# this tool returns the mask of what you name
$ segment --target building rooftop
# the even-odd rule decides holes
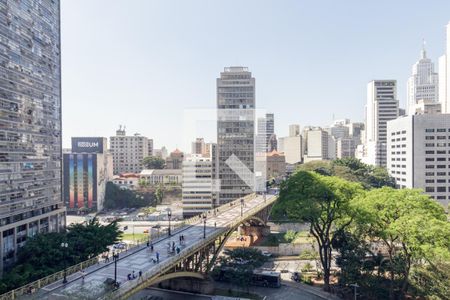
[[[144,176],[161,175],[182,175],[182,170],[180,169],[145,169],[141,171],[140,176]]]

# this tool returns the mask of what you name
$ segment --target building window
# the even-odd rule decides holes
[[[438,187],[437,188],[437,192],[446,192],[446,190],[447,190],[445,186],[440,186]]]
[[[435,190],[435,188],[433,187],[426,187],[425,190],[427,192],[434,192]]]
[[[426,165],[426,169],[433,169],[436,167],[433,165]]]
[[[425,132],[434,132],[434,129],[425,129]]]

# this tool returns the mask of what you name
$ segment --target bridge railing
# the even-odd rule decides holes
[[[64,270],[63,270],[42,278],[18,288],[10,291],[4,294],[0,295],[0,300],[11,300],[16,299],[24,295],[29,295],[34,293],[42,287],[46,286],[55,282],[63,279],[64,275]],[[98,263],[100,257],[95,257],[88,260],[82,262],[78,264],[66,268],[67,276],[73,274]]]
[[[207,245],[214,241],[229,230],[234,228],[248,218],[252,216],[263,208],[272,203],[276,200],[276,197],[270,197],[265,202],[250,209],[245,212],[242,217],[238,218],[226,226],[227,227],[218,228],[199,243],[186,248],[180,251],[180,253],[175,255],[167,260],[156,265],[157,267],[143,273],[141,279],[126,281],[121,284],[119,289],[112,291],[103,297],[102,299],[118,299],[141,285],[143,286],[148,284],[146,282],[169,270],[173,265],[182,260],[189,257],[193,253],[200,250]],[[254,194],[251,198],[255,198]],[[240,200],[236,202],[240,204]],[[230,207],[235,207],[234,204]]]

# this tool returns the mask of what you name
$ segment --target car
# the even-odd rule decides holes
[[[120,242],[113,245],[114,250],[115,249],[125,249],[127,248],[127,244],[124,242]]]
[[[262,255],[266,256],[267,257],[271,257],[272,255],[273,254],[267,251],[262,251]]]

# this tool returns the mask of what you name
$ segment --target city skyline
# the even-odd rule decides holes
[[[239,3],[237,12],[235,2],[227,3],[182,2],[176,3],[137,1],[132,5],[113,1],[88,3],[81,1],[62,1],[63,117],[63,133],[64,147],[68,147],[71,136],[111,136],[121,123],[125,125],[130,133],[138,132],[155,140],[155,149],[165,145],[170,152],[177,147],[183,148],[182,118],[184,109],[201,108],[213,109],[215,102],[215,81],[219,72],[226,66],[239,65],[249,67],[257,80],[257,107],[275,114],[277,136],[288,136],[288,124],[325,126],[331,124],[333,113],[336,119],[347,118],[356,121],[363,121],[367,82],[376,79],[397,79],[400,106],[406,109],[406,84],[412,65],[419,57],[423,38],[427,43],[427,54],[436,64],[445,49],[445,26],[449,20],[450,2],[427,3],[428,16],[424,14],[422,1],[411,1],[406,5],[388,2],[367,3],[349,2],[344,5],[327,1],[311,4],[288,2],[281,6],[271,5],[271,2],[251,2]],[[191,14],[201,11],[201,18],[191,19]],[[125,7],[130,14],[125,18],[121,15]],[[97,13],[108,6],[107,14]],[[350,11],[355,18],[344,18]],[[161,124],[165,127],[164,134],[159,129]],[[234,43],[237,47],[224,47]]]

